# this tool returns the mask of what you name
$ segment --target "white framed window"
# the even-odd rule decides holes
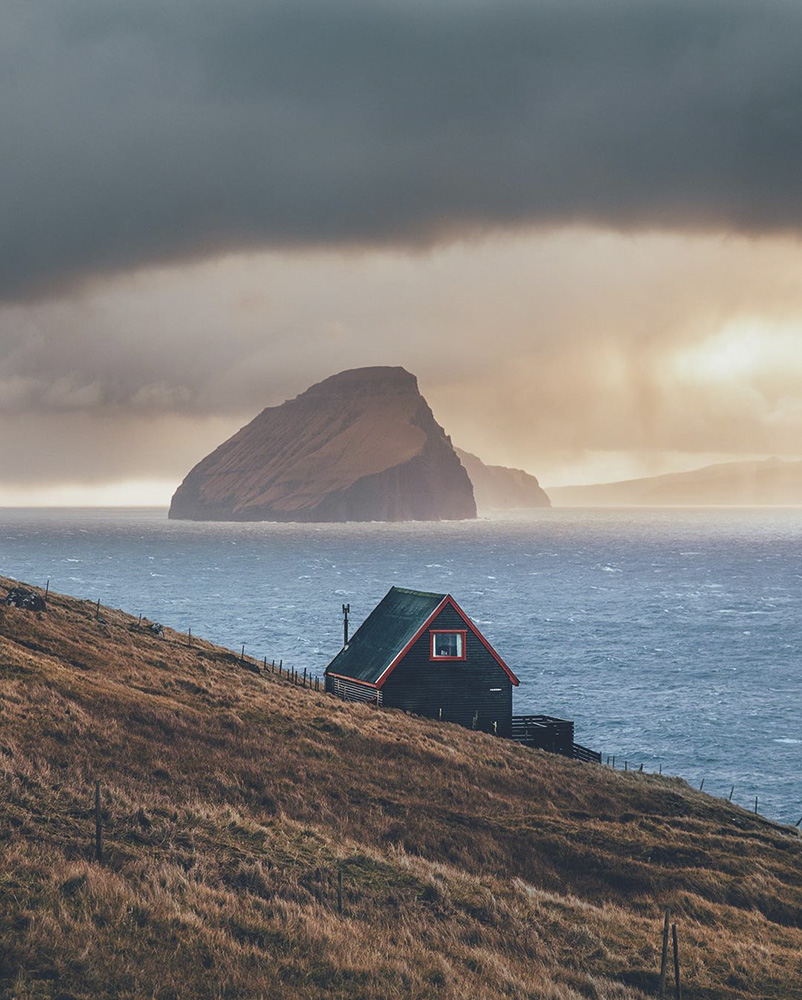
[[[466,656],[466,630],[431,630],[430,660],[464,660]]]

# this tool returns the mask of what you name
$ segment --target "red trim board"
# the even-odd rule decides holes
[[[520,682],[510,669],[456,602],[451,595],[446,595],[443,599],[424,622],[418,630],[384,670],[375,683],[367,685],[372,687],[381,688],[400,661],[446,606],[451,605],[461,617],[470,630],[483,644],[510,679],[513,685],[518,686]]]

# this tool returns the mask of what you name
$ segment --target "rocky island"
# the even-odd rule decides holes
[[[307,522],[439,520],[474,518],[476,513],[472,484],[449,439],[420,393],[415,376],[400,367],[371,367],[345,371],[330,377],[283,404],[267,408],[191,470],[173,496],[168,517],[175,519],[245,521],[261,520]]]

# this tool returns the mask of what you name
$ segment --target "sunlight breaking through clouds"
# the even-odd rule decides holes
[[[794,370],[802,378],[802,320],[774,323],[756,318],[734,319],[713,336],[678,353],[674,363],[675,372],[679,378],[709,382],[748,383],[762,376],[780,379],[790,370]]]
[[[65,299],[0,308],[0,399],[0,479],[7,487],[65,481],[180,480],[191,465],[267,405],[276,405],[337,370],[374,364],[400,364],[414,372],[437,417],[456,443],[492,462],[525,468],[550,483],[657,473],[737,456],[798,455],[802,369],[797,331],[802,321],[797,242],[789,239],[746,240],[654,235],[637,237],[577,228],[546,234],[524,234],[467,242],[416,254],[388,249],[349,254],[330,251],[233,255],[193,266],[155,268],[96,283]]]

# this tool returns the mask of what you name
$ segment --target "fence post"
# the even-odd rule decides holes
[[[703,789],[704,785],[704,778],[702,778],[699,788],[700,793]]]
[[[100,598],[98,598],[96,604],[96,608],[95,617],[99,619],[100,602]]]
[[[303,687],[306,688],[307,674],[307,668],[304,668],[303,673]]]
[[[731,785],[731,790],[728,797],[728,801],[732,802],[732,798],[734,793],[734,785]]]
[[[758,812],[758,798],[756,795],[755,800],[754,812],[756,816]]]
[[[46,583],[45,596],[45,600],[47,600],[49,595],[49,585],[50,579],[48,578]]]
[[[672,927],[673,955],[674,959],[675,991],[675,1000],[681,1000],[680,968],[678,950],[677,925],[673,922]]]
[[[102,823],[101,800],[101,784],[99,780],[95,784],[95,857],[98,862],[102,862],[103,858],[102,837]]]
[[[669,936],[670,908],[665,907],[662,943],[661,966],[660,970],[659,989],[659,997],[664,998],[665,994]]]

